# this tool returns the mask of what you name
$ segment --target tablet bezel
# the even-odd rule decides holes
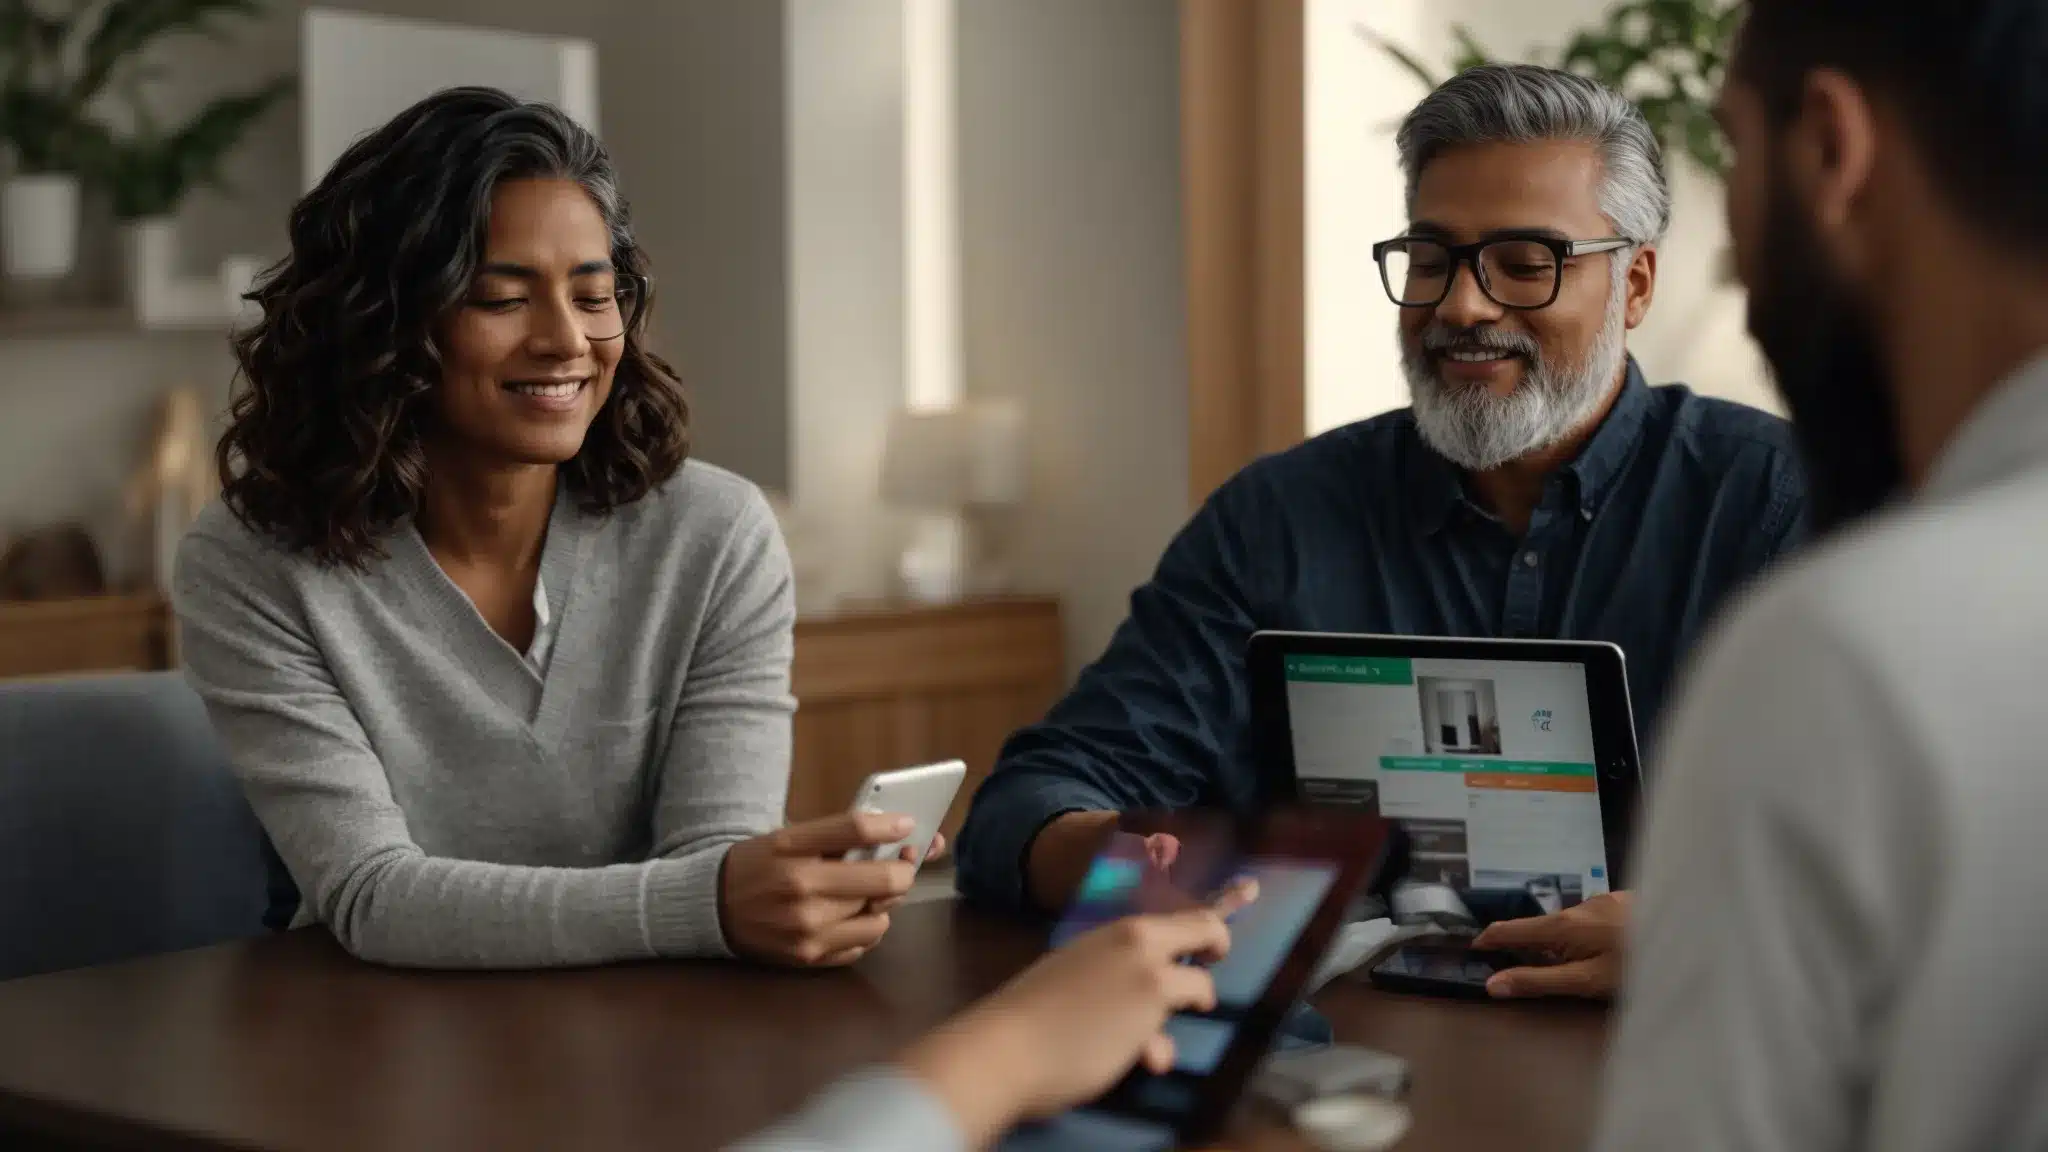
[[[1396,848],[1400,833],[1391,821],[1358,809],[1324,805],[1283,805],[1254,818],[1228,818],[1239,854],[1336,866],[1337,870],[1314,912],[1258,998],[1234,1020],[1236,1031],[1216,1067],[1204,1076],[1171,1072],[1159,1077],[1137,1068],[1086,1109],[1171,1128],[1182,1143],[1209,1142],[1222,1132],[1289,1013],[1302,994],[1357,896],[1374,885]],[[1183,811],[1122,814],[1118,830],[1142,836],[1185,829],[1189,820],[1221,820],[1216,814]],[[1187,1080],[1193,1089],[1193,1106],[1178,1114],[1146,1108],[1135,1098],[1150,1079]]]
[[[1254,752],[1265,771],[1274,773],[1283,795],[1299,803],[1315,803],[1303,794],[1295,762],[1286,688],[1285,658],[1290,655],[1350,657],[1390,657],[1513,662],[1576,663],[1586,668],[1589,712],[1594,735],[1597,793],[1600,801],[1610,889],[1625,889],[1642,775],[1624,654],[1620,646],[1603,641],[1420,637],[1392,635],[1263,630],[1252,634],[1248,650]]]

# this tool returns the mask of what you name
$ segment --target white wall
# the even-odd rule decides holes
[[[888,420],[904,397],[903,92],[903,11],[900,0],[786,0],[787,48],[788,260],[792,498],[830,567],[822,575],[835,595],[865,598],[886,595],[898,532],[879,504],[878,476]]]
[[[1130,588],[1145,579],[1187,512],[1187,399],[1178,114],[1178,13],[1172,0],[961,0],[960,45],[964,333],[968,394],[1021,397],[1027,409],[1031,496],[1021,516],[1018,556],[1024,582],[1063,596],[1071,663],[1094,658],[1124,613]]]
[[[121,505],[122,489],[149,448],[161,395],[173,387],[198,386],[209,408],[225,408],[232,362],[222,335],[179,334],[10,339],[0,344],[0,485],[0,539],[59,521],[79,521],[95,534],[111,578],[124,584],[146,556],[141,523],[128,521]]]
[[[1307,0],[1305,7],[1304,84],[1304,227],[1307,285],[1305,296],[1305,399],[1307,427],[1313,433],[1407,404],[1395,331],[1397,310],[1387,299],[1371,256],[1373,243],[1399,233],[1407,217],[1391,128],[1413,103],[1416,84],[1358,31],[1366,26],[1402,44],[1425,43],[1426,22],[1417,0]]]
[[[349,146],[436,91],[459,84],[503,88],[520,99],[553,103],[588,131],[599,133],[596,46],[590,39],[551,36],[315,7],[304,12],[301,64],[302,188],[312,191]]]
[[[791,483],[788,315],[787,157],[783,137],[786,99],[785,16],[782,5],[764,0],[617,0],[597,31],[603,137],[615,157],[640,241],[652,255],[657,285],[654,333],[659,349],[676,367],[691,395],[694,453],[774,489]],[[549,0],[530,0],[561,12],[588,11]]]
[[[1396,310],[1386,299],[1370,266],[1370,242],[1396,234],[1406,219],[1393,135],[1394,122],[1425,94],[1421,85],[1354,32],[1353,25],[1363,23],[1439,66],[1447,59],[1448,26],[1463,21],[1496,56],[1526,60],[1534,47],[1554,51],[1575,29],[1598,20],[1612,0],[1450,0],[1426,5],[1419,0],[1308,0],[1307,107],[1310,154],[1307,209],[1310,340],[1306,399],[1311,433],[1407,404],[1393,332]],[[1653,382],[1683,381],[1706,393],[1778,410],[1761,357],[1743,330],[1743,297],[1738,289],[1715,282],[1715,268],[1725,237],[1719,186],[1680,157],[1672,159],[1675,223],[1661,250],[1658,293],[1646,323],[1630,336],[1631,349]]]

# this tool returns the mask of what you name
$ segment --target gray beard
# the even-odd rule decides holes
[[[1411,394],[1413,415],[1425,444],[1449,461],[1471,471],[1489,471],[1528,454],[1555,446],[1583,427],[1606,400],[1625,361],[1626,267],[1619,260],[1601,330],[1583,363],[1552,365],[1531,356],[1521,382],[1507,397],[1498,396],[1481,386],[1451,387],[1403,340],[1403,366]]]

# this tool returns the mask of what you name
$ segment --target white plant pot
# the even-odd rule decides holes
[[[178,272],[179,244],[175,222],[167,216],[131,221],[123,227],[124,267],[127,291],[136,320],[146,328],[194,328],[222,324],[229,315],[218,278],[185,277]]]
[[[167,217],[154,217],[126,222],[122,225],[125,273],[131,290],[167,282],[173,278],[178,249],[174,220]]]
[[[79,223],[80,183],[75,175],[64,173],[43,173],[12,176],[0,190],[0,264],[9,278],[27,280],[57,279],[70,274],[76,266]]]
[[[262,261],[254,257],[232,256],[222,260],[219,271],[219,281],[225,313],[238,329],[261,318],[261,307],[243,298],[251,291],[263,268]]]

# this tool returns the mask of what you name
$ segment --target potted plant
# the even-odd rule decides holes
[[[1624,0],[1610,7],[1600,25],[1578,32],[1556,53],[1537,53],[1534,61],[1587,76],[1625,95],[1638,106],[1668,153],[1685,155],[1717,180],[1725,174],[1728,158],[1725,143],[1712,116],[1712,105],[1720,86],[1741,8],[1737,0]],[[1454,73],[1488,63],[1495,59],[1462,23],[1450,26],[1457,47],[1450,68]],[[1445,78],[1408,51],[1366,28],[1362,32],[1431,89]]]
[[[0,131],[14,157],[14,170],[0,193],[0,244],[4,244],[4,268],[11,277],[48,278],[66,275],[76,263],[79,195],[84,184],[106,181],[109,166],[121,164],[119,143],[93,113],[96,103],[116,83],[131,83],[140,76],[140,55],[165,36],[183,32],[212,32],[221,16],[255,16],[265,11],[265,0],[72,0],[67,4],[44,0],[0,0]]]
[[[61,62],[72,31],[70,16],[45,16],[25,0],[0,0],[0,132],[11,147],[13,167],[0,192],[0,265],[11,279],[50,280],[69,274],[76,261],[81,158],[88,133],[73,77],[67,76]]]
[[[189,303],[176,297],[177,244],[173,216],[185,197],[197,186],[227,189],[219,167],[256,121],[294,87],[291,77],[278,77],[253,90],[217,98],[177,129],[163,131],[140,100],[131,100],[136,127],[129,135],[104,134],[89,165],[95,182],[106,188],[114,217],[123,228],[125,276],[132,303],[143,322],[180,319],[187,311],[199,316],[227,308],[213,300]]]

